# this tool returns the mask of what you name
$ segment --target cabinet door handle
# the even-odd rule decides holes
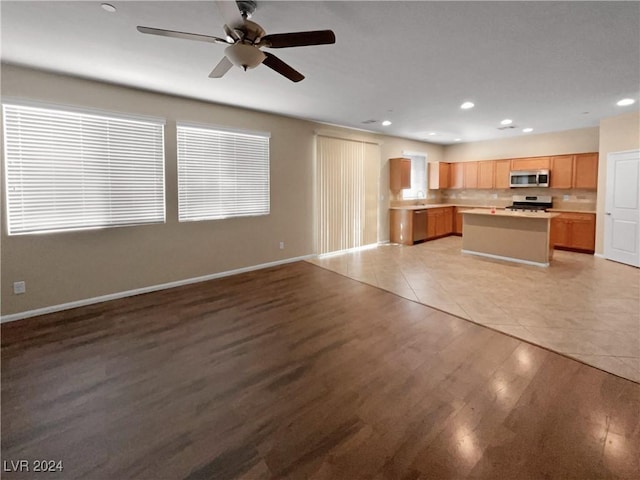
[[[609,216],[612,215],[612,214],[613,213],[609,212],[604,213]]]

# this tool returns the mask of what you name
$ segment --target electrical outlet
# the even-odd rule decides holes
[[[570,196],[565,194],[563,197],[564,202],[565,201],[568,201],[570,198]]]
[[[14,294],[22,294],[26,293],[26,282],[24,281],[18,281],[13,283],[13,288]]]
[[[279,248],[280,250],[284,250],[285,246],[285,245],[284,241],[280,241],[279,244]]]

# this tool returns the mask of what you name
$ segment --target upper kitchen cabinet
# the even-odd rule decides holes
[[[550,169],[550,157],[532,157],[530,158],[519,158],[511,160],[511,170],[533,170]]]
[[[478,162],[464,162],[464,189],[471,189],[478,188]]]
[[[555,156],[551,157],[550,166],[550,188],[572,188],[573,181],[574,155],[564,155],[560,156]]]
[[[395,191],[411,188],[411,160],[406,158],[392,158],[389,160],[390,166],[390,190]]]
[[[444,189],[450,187],[450,164],[443,162],[428,162],[428,185],[429,189]]]
[[[482,189],[490,189],[494,188],[496,161],[479,161],[478,163],[477,188]]]
[[[573,188],[593,189],[597,189],[598,167],[598,153],[588,153],[584,154],[579,154],[575,155],[573,169]]]
[[[464,188],[464,163],[460,162],[450,164],[450,188],[455,189],[460,189]]]
[[[494,179],[494,188],[499,189],[506,189],[510,188],[510,180],[511,160],[498,160],[494,162],[494,168],[495,172]]]
[[[551,157],[550,180],[550,188],[562,188],[566,189],[570,188],[597,189],[598,153],[585,153],[587,154],[565,155]]]

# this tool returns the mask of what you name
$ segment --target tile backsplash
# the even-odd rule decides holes
[[[512,201],[514,195],[552,195],[553,208],[565,209],[595,211],[596,209],[597,193],[592,190],[581,190],[573,189],[569,190],[542,188],[528,188],[526,189],[482,190],[468,190],[446,189],[441,192],[441,202],[445,203],[475,205],[494,205],[498,207],[505,207],[511,205]]]
[[[562,209],[596,211],[597,192],[592,190],[535,188],[520,189],[483,190],[473,189],[465,190],[455,189],[429,190],[425,199],[415,200],[402,200],[399,194],[390,196],[391,206],[444,203],[449,204],[505,207],[511,205],[514,195],[551,195],[554,208]]]

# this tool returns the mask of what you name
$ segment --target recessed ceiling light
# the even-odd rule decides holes
[[[434,136],[438,134],[435,132],[429,132],[428,135],[430,136]]]
[[[474,103],[469,101],[467,101],[462,104],[461,104],[460,108],[463,109],[470,109],[474,107]]]
[[[510,125],[513,121],[510,119],[505,119],[500,122],[503,125]]]
[[[455,138],[454,140],[455,142],[459,142],[463,139],[459,138]]]
[[[617,105],[620,106],[626,106],[631,105],[635,103],[635,100],[630,98],[626,98],[617,102]]]
[[[531,128],[527,127],[529,128],[524,128],[522,131],[522,132],[527,133],[532,132],[533,130],[533,128]]]
[[[101,6],[105,11],[112,13],[116,12],[116,8],[112,5],[107,3],[102,3]]]
[[[382,123],[383,126],[388,126],[392,124],[392,122],[388,120],[384,120]]]

